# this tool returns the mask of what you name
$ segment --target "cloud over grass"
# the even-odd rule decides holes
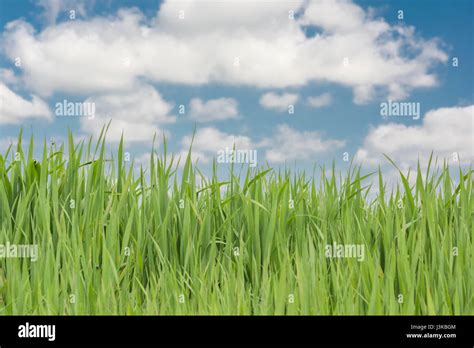
[[[460,164],[468,164],[474,161],[473,133],[474,111],[474,104],[469,106],[449,107],[441,108],[428,111],[424,117],[422,125],[415,125],[411,126],[393,122],[374,127],[370,130],[356,154],[357,160],[369,165],[376,165],[387,162],[383,156],[384,153],[403,168],[414,167],[419,159],[424,161],[429,158],[431,152],[442,158],[452,159],[458,157]]]

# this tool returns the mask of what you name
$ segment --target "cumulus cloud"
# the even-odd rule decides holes
[[[234,119],[238,117],[238,104],[236,100],[232,98],[221,98],[204,101],[199,98],[193,98],[190,102],[190,118],[198,122],[202,122],[219,121],[230,119]]]
[[[150,142],[155,134],[160,137],[164,132],[159,126],[176,122],[176,116],[170,115],[173,105],[165,100],[151,85],[143,85],[132,92],[104,95],[88,98],[86,102],[91,103],[95,103],[95,118],[81,118],[81,130],[86,133],[91,133],[99,136],[101,128],[111,120],[111,123],[107,135],[107,140],[111,142],[118,142],[123,132],[128,142]]]
[[[293,105],[297,102],[299,98],[298,94],[292,93],[288,93],[278,94],[271,92],[263,95],[260,99],[260,103],[263,107],[269,109],[273,109],[282,112],[286,111],[288,109],[289,105]]]
[[[42,99],[35,95],[32,95],[30,100],[24,98],[13,91],[6,85],[0,81],[0,124],[22,124],[27,119],[36,119],[51,120],[51,113],[47,104]]]
[[[269,147],[266,151],[266,157],[268,161],[275,163],[281,163],[293,160],[314,160],[314,157],[323,153],[333,151],[345,145],[345,140],[328,139],[324,139],[321,133],[316,131],[298,131],[285,124],[281,124],[277,126],[275,134],[272,139],[267,139],[263,142]]]
[[[53,24],[39,32],[23,20],[7,23],[3,38],[3,50],[10,59],[22,57],[23,80],[38,94],[47,95],[58,91],[72,93],[110,92],[129,88],[144,78],[157,82],[166,82],[196,85],[211,83],[254,86],[264,88],[281,88],[302,86],[313,81],[322,81],[339,84],[353,89],[355,103],[366,103],[379,94],[386,94],[393,100],[407,96],[413,89],[436,86],[437,80],[431,70],[435,64],[445,62],[448,57],[436,40],[420,38],[413,28],[400,24],[389,24],[348,0],[326,0],[283,2],[204,2],[185,0],[181,1],[164,1],[154,19],[147,18],[136,9],[119,10],[115,16],[107,17],[98,16]],[[304,30],[311,26],[317,33],[313,36],[307,36]],[[288,11],[293,11],[302,14],[292,19]]]
[[[474,105],[469,106],[449,107],[435,109],[426,113],[422,125],[407,126],[403,124],[391,123],[381,125],[371,129],[356,154],[356,160],[371,165],[376,165],[387,162],[383,156],[384,153],[396,162],[400,167],[406,169],[415,166],[419,158],[424,164],[432,152],[439,157],[451,159],[458,157],[461,164],[470,164],[474,159],[473,137]]]
[[[79,15],[85,16],[86,12],[86,7],[85,1],[77,0],[38,0],[38,6],[42,7],[43,11],[42,15],[46,20],[48,24],[54,24],[56,21],[60,12],[64,11],[68,11],[68,15],[71,10],[75,11]]]
[[[138,168],[141,166],[145,168],[147,168],[149,167],[152,154],[151,152],[144,152],[134,157],[133,159],[135,167]],[[154,151],[153,156],[155,163],[158,161],[158,156]]]
[[[318,96],[307,97],[307,101],[309,105],[315,108],[319,108],[324,107],[330,105],[332,101],[332,97],[330,93],[324,93]]]
[[[194,135],[188,135],[183,137],[181,141],[182,148],[181,153],[181,162],[185,159],[192,142],[192,157],[193,161],[197,160],[202,163],[209,163],[216,155],[218,151],[228,148],[233,149],[235,145],[235,150],[253,150],[257,148],[258,144],[253,143],[249,137],[243,135],[239,135],[223,132],[213,127],[199,128]]]
[[[222,132],[215,128],[211,127],[202,128],[197,131],[194,138],[192,149],[193,160],[199,159],[200,162],[207,163],[221,150],[229,149],[244,150],[257,150],[262,159],[264,158],[271,163],[278,164],[294,160],[309,161],[314,160],[314,156],[337,149],[345,145],[345,141],[333,139],[325,139],[321,133],[316,131],[300,131],[285,124],[281,124],[276,127],[273,137],[265,137],[257,141],[251,139],[250,137]],[[192,141],[192,135],[186,135],[181,142],[182,148],[181,153],[184,158]]]
[[[3,82],[11,86],[15,86],[19,84],[19,80],[17,76],[15,74],[13,70],[9,69],[0,68],[0,82]]]

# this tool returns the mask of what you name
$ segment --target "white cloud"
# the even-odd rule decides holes
[[[307,103],[308,101],[309,105],[315,108],[319,108],[330,105],[332,101],[332,97],[330,93],[323,93],[322,95],[309,97],[307,99]]]
[[[412,27],[387,23],[383,19],[375,18],[361,7],[346,0],[325,0],[285,2],[280,1],[255,3],[249,2],[204,2],[186,0],[182,1],[164,1],[155,19],[147,19],[137,10],[120,10],[115,17],[91,17],[52,25],[39,32],[23,20],[7,23],[2,47],[10,59],[22,57],[23,80],[38,94],[47,95],[57,91],[72,93],[109,92],[132,88],[142,77],[155,82],[169,82],[195,85],[213,83],[271,88],[299,87],[314,81],[322,81],[339,84],[353,89],[355,103],[366,103],[379,94],[387,94],[392,100],[406,96],[415,88],[436,86],[437,80],[431,69],[437,63],[447,61],[448,55],[440,49],[437,41],[421,39]],[[317,34],[312,37],[305,36],[304,25],[316,28]],[[288,10],[298,11],[303,14],[295,20],[289,19]],[[184,19],[179,19],[179,11],[184,11]],[[238,66],[234,65],[236,57],[240,61]],[[349,64],[342,64],[347,57]]]
[[[141,166],[145,168],[148,168],[150,164],[151,156],[151,152],[145,152],[133,158],[134,164],[135,167],[138,168]],[[153,153],[153,155],[155,163],[157,163],[158,157],[159,156],[155,153]]]
[[[198,160],[203,163],[209,163],[219,150],[225,150],[226,148],[233,149],[235,145],[235,150],[253,150],[257,148],[259,144],[254,144],[249,137],[242,135],[236,135],[223,132],[213,127],[205,127],[197,130],[194,136],[194,141],[191,134],[186,136],[181,140],[182,149],[181,152],[181,164],[185,159],[192,141],[192,157],[193,161]]]
[[[254,141],[249,137],[242,135],[238,135],[222,132],[215,128],[209,127],[198,129],[195,135],[192,148],[192,157],[193,161],[198,160],[203,163],[209,163],[217,154],[219,150],[233,149],[234,145],[236,150],[256,150],[260,153],[265,153],[265,158],[271,163],[279,164],[293,160],[313,161],[315,156],[325,152],[329,152],[344,146],[345,141],[332,139],[324,139],[321,133],[314,131],[299,131],[290,127],[284,123],[277,126],[273,137],[265,137],[258,141]],[[192,140],[192,135],[186,135],[181,142],[181,162],[185,159]]]
[[[427,161],[432,150],[437,157],[452,159],[456,152],[461,164],[473,163],[474,158],[473,137],[474,105],[461,107],[450,107],[435,109],[426,113],[422,125],[408,126],[402,124],[392,123],[381,125],[371,129],[365,139],[362,146],[356,153],[356,160],[361,161],[365,164],[374,165],[388,163],[383,154],[389,156],[398,165],[404,169],[415,166],[419,158],[423,165]]]
[[[261,98],[259,102],[263,107],[269,109],[273,109],[282,112],[286,111],[288,109],[289,105],[293,105],[297,102],[299,98],[298,94],[290,93],[277,94],[272,92],[264,94]]]
[[[205,102],[198,98],[193,98],[190,102],[190,118],[196,121],[201,122],[220,121],[228,119],[234,119],[238,117],[238,104],[236,100],[232,98],[224,98],[212,99]]]
[[[0,82],[0,124],[22,124],[27,119],[34,119],[34,118],[47,120],[51,120],[51,113],[47,104],[42,99],[35,95],[31,95],[31,100],[28,100],[17,94],[4,84],[5,83]]]
[[[59,14],[64,11],[67,11],[69,17],[69,11],[73,10],[76,12],[76,16],[79,15],[86,15],[85,1],[77,0],[38,0],[38,6],[42,7],[43,11],[42,15],[46,20],[48,24],[54,24]]]
[[[5,83],[9,85],[17,86],[19,82],[18,78],[15,74],[13,70],[0,68],[0,81]]]
[[[111,142],[116,142],[120,140],[122,132],[127,141],[132,142],[151,142],[155,134],[160,138],[164,131],[159,127],[164,124],[175,123],[176,117],[169,114],[172,110],[173,106],[162,98],[162,96],[151,86],[147,85],[143,85],[132,92],[111,94],[88,98],[85,102],[95,103],[95,117],[91,119],[85,117],[81,119],[81,128],[83,132],[90,133],[98,136],[102,127],[112,119],[110,127],[107,134],[107,140]]]
[[[277,126],[276,133],[272,139],[266,139],[264,143],[268,146],[266,153],[266,157],[269,162],[280,163],[295,160],[310,160],[314,162],[314,157],[322,153],[332,151],[345,145],[345,141],[332,139],[323,139],[322,134],[316,131],[299,131],[290,127],[284,123]]]
[[[303,16],[302,22],[307,25],[313,25],[324,29],[329,33],[349,33],[359,29],[367,19],[366,15],[362,9],[362,8],[348,1],[320,0],[310,2]]]
[[[212,32],[219,32],[224,30],[228,32],[245,30],[249,29],[267,33],[271,30],[281,30],[281,25],[288,25],[289,21],[289,10],[298,10],[304,2],[303,0],[295,0],[290,2],[280,1],[215,1],[211,2],[205,1],[183,0],[181,1],[164,1],[160,8],[157,19],[157,24],[167,33],[176,33],[181,36],[187,36],[191,35],[198,36]],[[262,25],[262,18],[267,18],[265,25]],[[180,14],[184,14],[184,19],[180,19]]]

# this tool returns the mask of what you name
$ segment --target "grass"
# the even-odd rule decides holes
[[[473,192],[472,171],[460,168],[455,182],[447,165],[433,167],[432,161],[424,174],[418,166],[414,185],[400,172],[400,187],[387,193],[380,169],[370,177],[378,177],[378,194],[369,200],[371,178],[361,175],[361,167],[354,167],[345,174],[322,170],[317,177],[266,168],[230,170],[227,181],[218,181],[216,163],[210,178],[206,178],[192,163],[189,155],[178,176],[176,159],[166,155],[166,142],[163,156],[150,156],[149,170],[136,171],[123,160],[123,142],[113,156],[106,156],[103,133],[97,143],[85,142],[75,145],[71,134],[66,145],[43,147],[42,156],[37,162],[33,157],[33,137],[29,142],[28,153],[23,152],[21,132],[16,148],[10,147],[0,159],[0,244],[38,244],[38,258],[35,262],[27,258],[0,258],[0,313],[4,315],[19,314],[55,314],[66,315],[89,314],[137,314],[324,315],[451,315],[474,314]],[[365,248],[365,259],[325,257],[325,245],[334,244],[362,244]]]

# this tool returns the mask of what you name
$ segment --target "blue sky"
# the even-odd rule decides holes
[[[2,29],[0,64],[0,92],[3,102],[0,112],[0,144],[2,153],[21,128],[40,137],[63,139],[69,126],[77,136],[96,134],[101,125],[111,119],[116,135],[124,131],[127,150],[138,158],[149,151],[153,132],[169,137],[170,149],[177,153],[184,151],[196,126],[196,158],[205,165],[224,147],[258,150],[259,164],[288,165],[310,169],[314,163],[327,164],[334,160],[344,167],[343,153],[372,167],[385,163],[382,154],[389,154],[406,169],[433,151],[440,156],[468,165],[473,162],[473,2],[469,0],[433,1],[267,1],[257,6],[255,1],[233,2],[219,6],[217,1],[198,2],[120,1],[1,0],[0,5],[0,22]],[[70,102],[92,101],[96,107],[94,120],[90,122],[84,117],[57,117],[54,106],[65,99]],[[421,117],[381,117],[380,104],[388,101],[419,103]],[[186,114],[178,114],[179,105],[185,105]],[[287,113],[289,104],[294,105],[294,114]],[[21,66],[15,66],[16,57],[22,58]],[[69,19],[71,9],[75,11],[76,19]],[[458,57],[458,67],[453,67],[453,57]],[[294,19],[288,19],[289,11],[295,11]],[[185,18],[178,18],[182,9]],[[398,19],[400,9],[404,19]],[[113,133],[109,145],[114,145]]]

